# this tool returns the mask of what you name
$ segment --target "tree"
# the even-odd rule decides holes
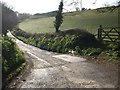
[[[62,10],[63,12],[63,0],[61,0],[59,7],[59,11],[58,9],[57,14],[55,17],[54,26],[56,30],[57,33],[59,31],[59,27],[60,27],[63,21]]]
[[[76,11],[80,11],[79,7],[76,7]]]
[[[119,2],[118,0],[117,5],[120,6],[120,1]]]
[[[72,6],[74,7],[69,10],[75,9],[76,11],[80,11],[82,7],[82,0],[66,0],[65,2],[68,8],[68,6]]]
[[[110,7],[110,5],[107,1],[104,5],[104,7]]]
[[[17,23],[18,22],[16,13],[9,7],[4,3],[0,3],[2,6],[2,35],[3,33],[6,37],[7,31],[7,30],[11,30]]]
[[[17,13],[18,15],[17,14],[18,20],[20,22],[30,17],[31,15],[28,13]]]
[[[84,8],[82,8],[82,11],[87,10]]]

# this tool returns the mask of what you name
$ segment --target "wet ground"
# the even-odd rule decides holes
[[[33,63],[33,64],[30,69],[30,72],[26,74],[27,75],[16,83],[18,83],[16,87],[19,88],[116,88],[114,87],[118,86],[118,69],[116,68],[110,68],[110,66],[106,66],[101,64],[93,63],[88,60],[85,59],[77,56],[73,56],[66,54],[60,54],[52,52],[45,51],[30,45],[28,45],[17,39],[16,39],[9,33],[8,35],[14,39],[19,47],[25,54],[28,61]]]

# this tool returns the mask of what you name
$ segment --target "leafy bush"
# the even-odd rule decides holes
[[[114,43],[110,43],[108,46],[108,48],[109,48],[114,51],[116,50],[120,50],[120,44],[118,43],[119,44]]]
[[[90,55],[88,56],[99,55],[102,51],[102,49],[98,48],[86,48],[88,49],[83,49],[82,51],[84,55]]]
[[[75,50],[78,54],[83,55],[83,53],[79,46],[77,46],[76,45]]]
[[[7,81],[8,83],[8,79],[9,80],[13,77],[16,72],[17,69],[23,65],[24,62],[25,64],[25,59],[24,55],[19,49],[16,45],[15,42],[13,42],[10,38],[6,37],[4,39],[3,37],[2,44],[2,71],[3,85],[4,86]]]
[[[91,34],[84,30],[77,29],[73,29],[62,32],[50,34],[33,34],[27,33],[19,29],[18,29],[14,31],[14,34],[27,43],[28,43],[35,46],[39,47],[43,49],[54,51],[61,52],[68,52],[70,48],[71,49],[75,50],[76,45],[77,46],[81,48],[81,49],[87,47],[87,48],[90,47],[97,47],[96,43],[97,45],[98,43],[96,39],[95,39],[94,35]],[[29,38],[26,37],[30,36],[29,37]],[[89,44],[88,42],[89,40]]]
[[[113,57],[113,59],[118,59],[120,56],[119,57],[120,49],[120,43],[116,44],[110,43],[99,43],[94,36],[95,35],[93,35],[88,32],[84,30],[76,29],[69,29],[71,30],[64,31],[58,32],[60,33],[46,34],[31,34],[27,33],[24,35],[17,36],[18,34],[16,33],[21,32],[21,33],[25,31],[19,30],[14,31],[14,34],[19,38],[25,42],[32,45],[39,47],[39,48],[55,52],[65,53],[69,53],[69,51],[75,51],[77,54],[82,55],[97,56],[104,52],[108,51],[109,55],[106,56]],[[28,38],[25,37],[28,36],[28,34],[30,35],[32,35]]]

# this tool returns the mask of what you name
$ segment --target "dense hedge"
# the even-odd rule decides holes
[[[23,52],[22,53],[16,45],[15,42],[13,42],[10,38],[6,37],[4,37],[2,41],[2,77],[3,81],[2,79],[3,82],[2,83],[4,88],[7,82],[8,83],[9,80],[14,76],[19,73],[21,69],[25,66],[25,60],[26,62]]]
[[[14,34],[17,36],[21,37],[21,39],[25,41],[25,42],[38,47],[44,49],[52,51],[65,52],[66,52],[70,49],[75,50],[75,47],[78,46],[81,48],[96,47],[98,47],[99,44],[95,38],[94,35],[91,34],[84,30],[74,29],[76,30],[70,29],[72,30],[57,33],[49,34],[33,34],[25,32],[19,29],[18,28],[15,32],[14,30]],[[26,38],[27,39],[22,39],[22,38]]]
[[[116,44],[117,43],[99,43],[95,37],[93,36],[95,35],[93,35],[88,32],[84,30],[77,29],[73,29],[69,30],[56,33],[50,34],[34,34],[28,33],[19,29],[15,30],[14,30],[13,34],[20,39],[26,43],[27,43],[40,48],[43,49],[50,51],[58,52],[63,53],[69,53],[73,51],[74,51],[75,54],[84,55],[94,56],[102,54],[111,58],[113,59],[111,60],[119,60],[120,58],[119,54],[120,52],[120,43]]]

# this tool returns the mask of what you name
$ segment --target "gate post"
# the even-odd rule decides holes
[[[101,42],[102,42],[102,33],[103,29],[101,24],[100,27],[98,29],[98,41]]]

